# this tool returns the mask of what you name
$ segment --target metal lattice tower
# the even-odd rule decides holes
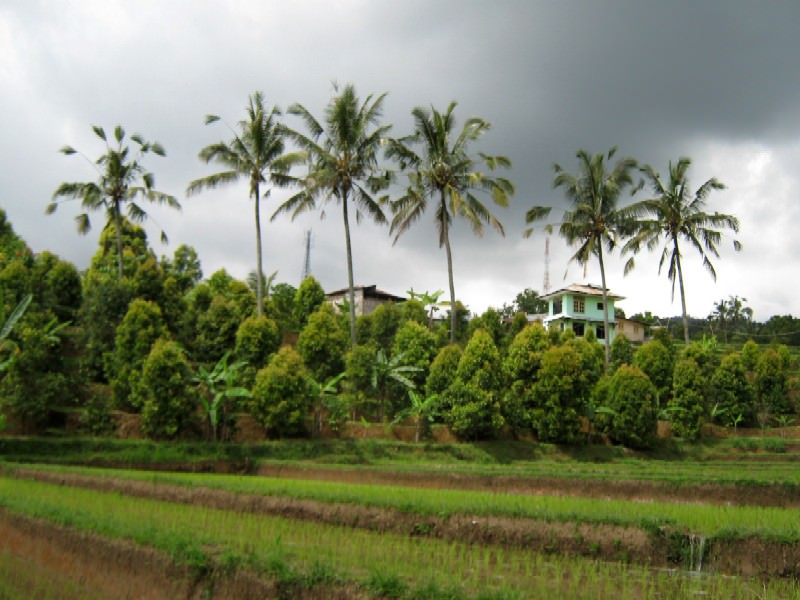
[[[311,275],[311,268],[310,257],[312,244],[311,241],[311,230],[306,230],[304,234],[305,239],[304,242],[305,252],[303,268],[301,276],[301,282]]]
[[[545,265],[543,284],[543,293],[545,294],[549,293],[551,287],[549,269],[550,271],[550,239],[548,235],[545,242]]]

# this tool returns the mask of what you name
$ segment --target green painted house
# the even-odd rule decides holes
[[[542,296],[549,303],[549,310],[543,321],[544,326],[549,330],[555,328],[559,331],[572,330],[576,336],[583,337],[590,328],[598,340],[605,340],[603,300],[602,287],[589,284],[584,285],[572,284],[566,287]],[[607,290],[609,333],[609,341],[613,342],[616,326],[614,302],[624,298],[616,295]]]

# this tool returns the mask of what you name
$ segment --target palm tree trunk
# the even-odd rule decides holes
[[[683,323],[685,344],[689,345],[689,339],[688,318],[686,308],[685,293],[679,249],[678,250],[677,240],[674,243],[675,248],[676,264],[678,276],[682,310],[682,317]]]
[[[263,283],[262,252],[261,228],[260,219],[260,189],[258,183],[254,189],[255,207],[256,240],[257,258],[256,289],[257,305],[257,316],[261,317],[263,313]]]
[[[604,331],[605,369],[608,370],[610,359],[610,334],[608,312],[607,290],[605,272],[602,250],[602,246],[599,242],[598,247],[598,255],[601,274],[601,278],[603,305]]]
[[[113,212],[117,246],[118,258],[117,256],[118,268],[118,278],[120,282],[123,278],[123,251],[122,224],[119,209],[119,203],[115,202]]]
[[[445,195],[444,190],[441,190],[441,199],[443,220],[442,225],[442,240],[444,244],[446,252],[448,272],[448,277],[450,293],[450,306],[451,320],[450,345],[455,344],[456,340],[457,314],[456,313],[456,303],[454,286],[452,256],[449,238],[448,224],[446,219],[447,215],[447,211],[445,203]]]
[[[354,286],[351,244],[348,213],[347,200],[347,193],[343,191],[341,198],[343,209],[343,218],[346,242],[346,254],[348,274],[348,290],[350,321],[350,330],[351,344],[354,348],[357,344],[356,325],[354,293]]]

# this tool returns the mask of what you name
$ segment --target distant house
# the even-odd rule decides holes
[[[616,333],[625,335],[625,337],[632,342],[641,343],[645,341],[645,330],[646,326],[643,322],[626,318],[618,317],[616,320]]]
[[[602,290],[601,286],[572,284],[566,287],[542,296],[549,303],[549,310],[543,321],[545,327],[549,330],[555,328],[559,331],[570,329],[579,337],[584,337],[590,328],[598,340],[604,340],[606,336],[604,329],[604,316]],[[609,333],[609,341],[613,342],[615,331],[615,315],[614,302],[624,298],[607,290]]]
[[[354,292],[355,310],[356,316],[371,314],[380,304],[399,302],[404,302],[406,298],[388,293],[382,290],[377,289],[376,285],[368,286],[354,286]],[[349,287],[326,294],[326,301],[334,306],[342,306],[349,301]]]

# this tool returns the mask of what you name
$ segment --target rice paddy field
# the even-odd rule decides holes
[[[777,453],[760,439],[756,448],[740,448],[730,440],[677,458],[619,454],[581,456],[531,445],[528,451],[466,446],[436,449],[426,460],[410,458],[419,448],[401,448],[392,460],[392,444],[347,445],[346,451],[281,449],[243,465],[241,460],[174,461],[181,449],[163,449],[171,461],[135,465],[111,460],[116,451],[66,451],[55,461],[51,452],[5,452],[0,463],[0,597],[9,598],[503,598],[800,598],[800,524],[797,453],[790,444]],[[360,463],[341,457],[364,456]]]

